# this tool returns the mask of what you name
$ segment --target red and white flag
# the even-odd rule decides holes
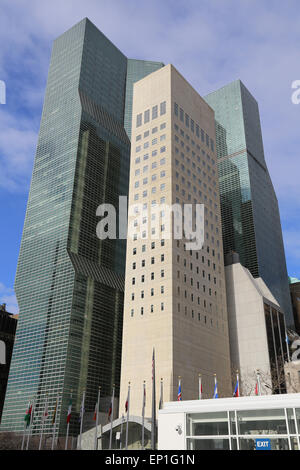
[[[71,395],[69,404],[68,408],[67,417],[67,424],[71,423],[70,422],[72,409],[72,395]]]
[[[98,403],[96,403],[94,413],[93,420],[96,421],[97,417],[97,407]]]

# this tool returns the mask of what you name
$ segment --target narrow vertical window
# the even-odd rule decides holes
[[[160,115],[162,115],[166,114],[166,101],[165,101],[161,103],[160,104]]]
[[[154,119],[158,117],[158,106],[156,105],[157,106],[153,106],[152,109],[152,119]]]
[[[148,123],[150,120],[150,110],[146,110],[144,113],[144,124]]]

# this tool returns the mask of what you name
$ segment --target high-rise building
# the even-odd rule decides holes
[[[6,304],[2,304],[0,307],[0,423],[4,402],[8,378],[15,335],[17,324],[17,320],[18,316],[9,313],[6,309]]]
[[[172,65],[168,65],[134,84],[129,199],[129,232],[127,244],[120,401],[120,415],[124,412],[128,383],[131,382],[130,414],[137,415],[141,413],[144,379],[146,383],[146,416],[151,416],[152,372],[152,351],[155,350],[156,379],[156,402],[158,407],[160,395],[159,382],[163,378],[163,400],[168,401],[177,399],[178,377],[181,375],[182,399],[198,399],[198,373],[202,374],[204,397],[213,396],[214,373],[218,374],[219,396],[228,394],[230,389],[229,347],[223,253],[217,167],[215,148],[215,129],[214,112]],[[181,210],[190,203],[193,216],[197,204],[204,204],[204,209],[202,218],[204,243],[203,248],[189,249],[187,232],[182,239],[180,230]],[[174,205],[174,225],[170,221],[168,209]]]
[[[295,278],[293,277],[289,277],[289,283],[291,299],[293,311],[294,320],[295,324],[295,328],[298,334],[300,334],[300,279]]]
[[[124,115],[130,116],[130,99],[125,98],[131,94],[135,75],[134,63],[130,61],[130,79],[127,80],[127,58],[88,19],[84,19],[62,35],[54,42],[28,203],[16,276],[15,288],[20,310],[20,314],[1,427],[2,431],[23,431],[23,418],[29,400],[35,399],[35,417],[32,432],[40,431],[43,407],[48,393],[50,417],[53,413],[58,395],[60,396],[57,412],[57,432],[64,433],[66,425],[66,412],[71,391],[73,395],[73,416],[71,422],[71,432],[76,432],[82,393],[86,391],[85,411],[93,411],[97,397],[98,385],[102,386],[100,410],[108,410],[112,387],[116,385],[115,395],[119,393],[126,240],[98,240],[96,233],[96,209],[102,203],[109,203],[117,207],[119,195],[128,195],[130,142],[124,127]],[[152,71],[151,63],[147,61],[147,67],[135,73],[139,78]],[[45,432],[52,431],[51,418],[45,425]],[[153,71],[159,66],[154,62]]]
[[[293,318],[289,293],[288,280],[279,211],[277,199],[267,167],[264,154],[258,105],[254,98],[239,79],[206,96],[205,100],[215,110],[216,128],[216,144],[217,150],[224,250],[224,254],[234,251],[239,253],[241,264],[248,268],[253,276],[262,278],[285,313],[287,326],[293,326]]]

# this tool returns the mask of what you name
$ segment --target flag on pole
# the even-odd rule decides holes
[[[216,375],[215,376],[215,382],[214,389],[213,398],[215,399],[219,398],[218,393],[218,385]]]
[[[95,406],[94,414],[93,419],[95,422],[97,418],[97,407],[98,403],[96,403]]]
[[[200,373],[199,376],[199,399],[202,399],[203,388],[202,387],[202,377]]]
[[[179,377],[178,393],[177,400],[178,401],[182,401],[182,397],[181,382],[181,378]]]
[[[261,390],[260,375],[258,370],[256,373],[257,381],[256,379],[255,395],[261,395]]]
[[[163,379],[161,378],[160,394],[159,409],[162,409],[163,407]]]
[[[72,396],[71,394],[68,408],[67,415],[67,423],[69,424],[71,419],[72,405]]]
[[[26,412],[24,419],[24,420],[27,428],[30,424],[32,409],[32,404],[33,403],[29,402]]]
[[[35,405],[35,401],[36,399],[34,398],[29,408],[28,414],[29,418],[29,420],[28,427],[29,425],[29,430],[27,438],[26,450],[30,449],[29,448],[29,442],[32,432],[32,426],[34,413]]]
[[[130,381],[128,384],[128,392],[127,399],[125,405],[125,409],[127,414],[126,421],[126,429],[125,444],[125,448],[127,451],[128,447],[129,427],[129,416],[130,398]]]
[[[110,421],[110,419],[112,412],[112,403],[111,401],[110,406],[108,412],[108,421]]]
[[[68,407],[67,416],[67,430],[65,442],[65,450],[68,450],[69,431],[70,422],[71,418],[72,408],[72,390],[70,394],[70,399]]]
[[[290,343],[288,336],[286,332],[286,341],[287,345],[289,345],[289,341]]]
[[[237,373],[237,376],[236,383],[233,395],[233,397],[239,397],[239,377]]]
[[[58,399],[56,399],[56,402],[52,418],[52,425],[54,425],[56,417],[57,405]]]

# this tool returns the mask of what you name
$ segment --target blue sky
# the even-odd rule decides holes
[[[81,19],[87,16],[114,43],[129,57],[173,63],[202,96],[238,78],[242,80],[259,102],[266,159],[279,201],[289,275],[300,277],[300,241],[299,237],[300,189],[299,179],[300,169],[299,143],[300,105],[291,103],[292,81],[300,79],[300,14],[299,1],[253,0],[84,0],[0,0],[0,79],[7,83],[7,104],[0,106],[0,186],[1,236],[0,302],[7,302],[9,311],[17,311],[13,285],[39,126],[52,43],[55,38]]]

